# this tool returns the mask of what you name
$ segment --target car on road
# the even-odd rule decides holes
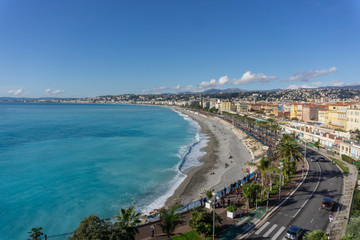
[[[333,199],[329,198],[324,198],[321,204],[321,208],[331,211],[334,211],[336,206],[336,202]]]
[[[320,162],[325,162],[326,161],[324,157],[319,157],[318,160]]]
[[[316,162],[316,159],[313,155],[310,159],[311,162]]]
[[[305,230],[300,227],[295,225],[291,225],[288,229],[285,235],[286,238],[289,239],[302,239],[303,234]]]

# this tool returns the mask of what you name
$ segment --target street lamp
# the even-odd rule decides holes
[[[215,238],[215,212],[216,202],[220,200],[219,195],[218,197],[214,191],[213,194],[212,192],[213,197],[210,201],[209,199],[210,204],[213,206],[213,237],[212,239],[214,240]]]
[[[281,173],[283,168],[283,164],[281,161],[279,167],[280,173],[280,177],[279,181],[280,179],[279,184],[279,202],[280,202],[281,188],[281,180],[282,178]]]

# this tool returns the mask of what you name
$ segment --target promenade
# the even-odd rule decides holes
[[[248,211],[246,208],[241,208],[237,209],[235,219],[226,218],[226,211],[227,203],[219,208],[216,208],[216,212],[223,220],[221,227],[222,229],[215,239],[229,240],[236,238],[242,238],[263,219],[271,214],[273,209],[277,207],[280,202],[287,198],[290,194],[302,180],[302,162],[297,165],[297,170],[294,176],[281,190],[280,199],[278,193],[271,196],[268,201],[264,201],[257,209],[252,209]],[[167,239],[166,235],[162,233],[160,226],[157,225],[160,221],[149,223],[139,227],[139,234],[136,235],[136,239],[163,239]],[[188,225],[188,221],[190,217],[190,213],[189,211],[182,214],[183,218],[183,223],[177,227],[174,236],[181,235],[187,232],[191,231],[191,229]],[[226,199],[230,198],[231,205],[236,203],[236,194],[227,194]],[[151,238],[151,225],[155,224],[155,236]],[[244,206],[244,202],[242,202],[242,206]]]

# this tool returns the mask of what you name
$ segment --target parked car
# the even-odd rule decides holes
[[[321,208],[331,211],[334,211],[336,206],[336,202],[333,199],[329,198],[324,198],[321,204]]]
[[[311,162],[316,162],[316,159],[313,155],[310,159]]]
[[[302,239],[303,234],[305,230],[300,227],[295,225],[291,225],[288,229],[285,235],[286,238],[289,239]]]
[[[326,161],[324,157],[319,157],[318,161],[321,162],[325,162]]]

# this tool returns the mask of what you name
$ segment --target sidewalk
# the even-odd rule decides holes
[[[348,176],[343,175],[343,180],[342,195],[340,199],[340,206],[338,210],[334,216],[334,220],[329,225],[327,231],[330,232],[330,238],[336,240],[340,240],[345,233],[346,225],[349,219],[353,198],[354,191],[356,186],[357,176],[357,170],[355,166],[346,162],[342,160],[340,156],[335,154],[335,155],[328,154],[325,150],[321,149],[319,150],[311,148],[313,150],[320,153],[328,158],[332,157],[341,161],[349,168],[349,172]]]

